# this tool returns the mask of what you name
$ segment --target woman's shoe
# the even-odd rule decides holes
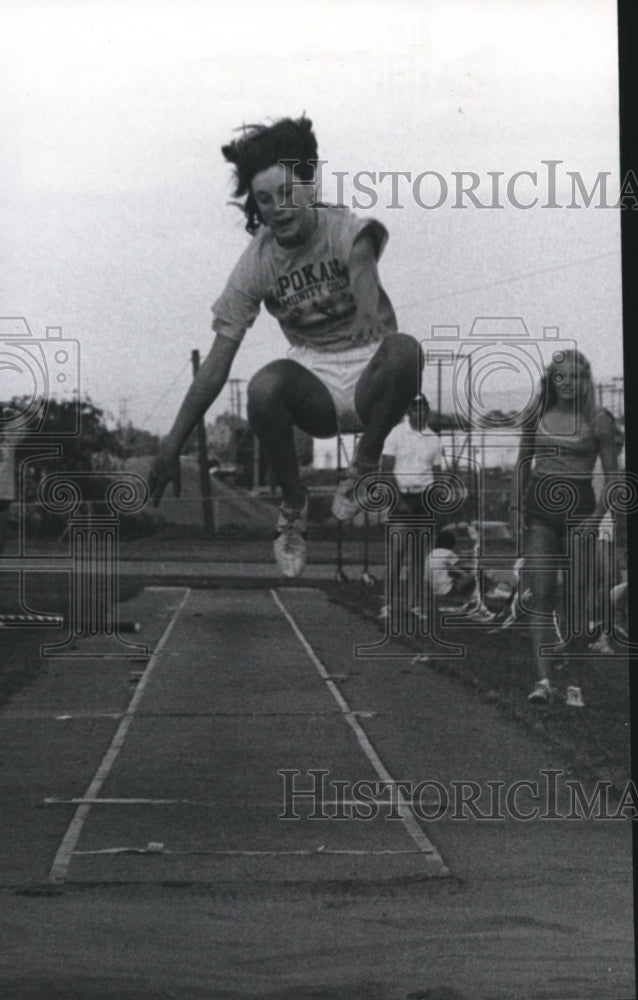
[[[543,678],[537,682],[533,690],[528,696],[528,701],[532,703],[547,704],[552,700],[553,691],[547,678]]]
[[[584,703],[580,687],[576,686],[568,686],[567,688],[565,704],[570,707],[583,708],[585,703]]]

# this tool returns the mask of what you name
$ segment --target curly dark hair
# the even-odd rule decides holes
[[[304,116],[297,119],[283,118],[270,125],[257,124],[245,125],[237,130],[242,132],[241,137],[222,147],[222,153],[227,161],[234,164],[235,185],[234,196],[238,198],[247,197],[240,206],[246,217],[246,230],[254,236],[262,222],[258,207],[252,194],[251,183],[256,174],[283,160],[299,160],[294,169],[295,176],[302,181],[314,181],[318,152],[317,141],[312,129],[312,121]]]

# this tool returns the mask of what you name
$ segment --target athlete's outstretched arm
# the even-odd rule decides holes
[[[217,333],[209,353],[203,362],[188,390],[169,433],[153,463],[149,477],[149,487],[154,504],[158,506],[167,483],[173,482],[175,495],[179,496],[181,490],[179,456],[181,449],[192,431],[222,390],[228,378],[233,360],[240,342]]]

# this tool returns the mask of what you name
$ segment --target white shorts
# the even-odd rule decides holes
[[[369,344],[337,352],[317,351],[307,347],[291,347],[287,356],[290,360],[295,361],[313,373],[327,388],[334,402],[339,433],[361,433],[365,428],[355,408],[355,389],[361,375],[380,346],[380,341]]]

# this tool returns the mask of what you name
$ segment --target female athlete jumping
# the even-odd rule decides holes
[[[156,505],[169,481],[179,495],[179,453],[190,433],[225,386],[238,347],[257,317],[261,303],[276,317],[290,346],[286,357],[269,363],[255,374],[248,387],[248,418],[281,489],[282,500],[274,555],[284,576],[298,576],[305,568],[307,497],[300,480],[293,439],[293,426],[317,438],[333,437],[339,432],[359,432],[361,436],[353,463],[334,497],[333,514],[338,520],[350,520],[358,510],[353,494],[358,476],[377,467],[386,435],[400,420],[420,388],[423,361],[420,346],[413,337],[398,332],[394,310],[378,279],[377,263],[387,240],[387,231],[376,219],[358,217],[346,208],[318,204],[314,181],[318,150],[310,119],[303,118],[243,128],[241,137],[221,149],[226,159],[235,166],[236,196],[241,198],[251,240],[232,272],[224,290],[213,306],[215,340],[188,392],[150,473],[150,488]]]

